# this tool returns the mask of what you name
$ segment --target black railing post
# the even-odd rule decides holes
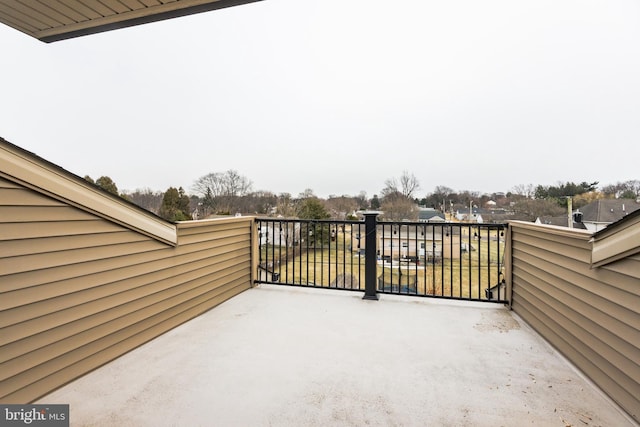
[[[377,269],[377,238],[376,234],[377,226],[377,218],[378,212],[365,212],[365,267],[365,293],[362,299],[369,300],[378,300],[379,298],[376,291]]]

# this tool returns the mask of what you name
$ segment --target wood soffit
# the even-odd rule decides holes
[[[137,25],[254,2],[261,0],[0,0],[0,22],[46,43]]]

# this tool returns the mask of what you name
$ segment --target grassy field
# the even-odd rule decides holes
[[[441,259],[434,263],[419,262],[419,264],[395,261],[386,263],[379,262],[377,268],[378,288],[397,293],[409,293],[424,295],[479,299],[485,298],[485,289],[499,283],[505,244],[496,230],[486,231],[480,238],[463,234],[462,242],[469,242],[473,250],[462,253],[460,259]],[[349,246],[351,239],[349,233],[340,232],[330,246],[321,248],[297,249],[274,246],[262,246],[261,258],[265,264],[269,264],[271,270],[279,274],[279,282],[324,287],[332,287],[364,290],[365,282],[365,258],[352,253]]]

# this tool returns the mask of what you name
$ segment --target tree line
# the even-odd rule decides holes
[[[484,207],[491,200],[493,209],[498,212],[509,212],[511,218],[532,221],[541,216],[560,216],[566,213],[567,199],[571,198],[574,208],[579,208],[595,200],[606,198],[640,199],[640,180],[631,180],[599,187],[597,182],[560,182],[555,185],[516,185],[509,192],[486,194],[468,190],[458,191],[443,185],[436,186],[432,191],[419,198],[421,186],[414,174],[404,170],[399,176],[387,179],[379,193],[369,198],[364,190],[357,195],[330,196],[325,199],[316,196],[312,189],[307,189],[296,196],[286,193],[277,194],[269,191],[254,191],[252,181],[235,170],[206,174],[195,181],[189,194],[181,187],[171,187],[164,192],[144,188],[129,192],[120,192],[111,178],[103,176],[94,181],[89,175],[84,178],[109,192],[120,196],[155,214],[173,222],[194,219],[202,219],[215,215],[233,215],[237,213],[267,216],[295,217],[313,219],[355,219],[354,212],[367,209],[383,211],[382,219],[393,220],[417,220],[420,207],[435,209],[451,215],[458,210],[468,211],[468,207]]]

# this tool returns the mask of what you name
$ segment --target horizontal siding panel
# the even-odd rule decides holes
[[[34,347],[28,353],[0,364],[0,380],[6,379],[45,363],[50,359],[62,356],[68,352],[70,348],[76,348],[87,345],[120,330],[124,330],[130,325],[143,321],[164,311],[169,307],[178,305],[206,294],[222,293],[248,282],[247,272],[239,268],[232,272],[215,280],[208,277],[194,281],[187,286],[178,286],[168,289],[164,292],[155,294],[142,305],[134,300],[126,307],[119,307],[113,310],[108,310],[77,321],[72,325],[67,325],[56,328],[57,330],[43,332],[31,338],[29,343],[25,343],[25,347]],[[7,355],[16,354],[12,350],[11,346],[7,346]],[[53,340],[46,336],[50,334],[54,335],[58,338]]]
[[[179,252],[202,250],[206,250],[213,245],[218,246],[222,246],[231,245],[239,243],[246,244],[250,242],[250,234],[242,234],[230,232],[222,232],[220,233],[210,233],[206,235],[207,239],[200,240],[185,244],[180,244],[177,250]]]
[[[211,242],[220,239],[226,239],[232,237],[236,239],[243,239],[246,241],[250,240],[250,229],[233,229],[231,230],[227,230],[203,234],[193,235],[189,236],[189,238],[181,239],[180,246],[185,247],[196,244],[206,242]]]
[[[0,276],[5,283],[3,289],[8,291],[55,282],[64,281],[83,276],[91,276],[97,273],[115,270],[132,266],[170,259],[176,257],[187,255],[192,252],[204,252],[213,246],[211,242],[201,242],[203,243],[188,246],[166,249],[165,245],[159,244],[159,248],[165,248],[154,251],[140,252],[132,254],[123,253],[116,256],[78,264],[72,264],[73,269],[66,263],[60,266],[50,267],[44,275],[40,270],[28,269],[14,275]],[[237,244],[247,245],[248,241],[241,237],[230,237],[216,242],[216,248],[230,248]],[[178,259],[171,262],[184,262]],[[0,307],[4,304],[0,300]]]
[[[139,263],[114,269],[102,270],[96,269],[96,273],[90,274],[91,266],[86,267],[88,274],[76,276],[60,281],[45,283],[40,286],[26,286],[18,288],[13,292],[6,294],[8,299],[0,300],[0,309],[9,309],[28,304],[33,308],[37,302],[67,294],[115,284],[122,290],[128,289],[143,283],[153,282],[172,275],[170,269],[175,268],[178,274],[184,273],[190,264],[194,269],[224,260],[236,251],[241,250],[249,251],[247,244],[241,243],[221,247],[214,247],[208,251],[203,251],[165,258],[159,256],[144,263]],[[24,273],[16,276],[38,277],[35,273]],[[105,264],[101,261],[95,261],[96,266]]]
[[[0,157],[11,159],[0,173],[0,400],[7,403],[28,403],[228,299],[252,286],[252,239],[253,217],[209,221],[180,223],[175,226],[137,209],[117,198],[105,195],[82,180],[14,146],[7,145],[0,138]],[[108,4],[121,8],[123,3],[115,1]],[[77,0],[64,0],[71,8]],[[23,186],[18,179],[30,182]]]
[[[516,244],[526,244],[528,247],[533,248],[560,256],[577,260],[586,264],[590,264],[591,260],[590,253],[590,248],[587,242],[578,242],[582,245],[565,245],[564,242],[542,239],[536,236],[526,234],[522,235],[518,234],[513,237],[514,249]]]
[[[4,178],[0,175],[0,192],[4,189],[12,189],[19,190],[24,192],[29,191],[19,184]],[[36,197],[40,197],[40,195],[34,193],[35,198]],[[5,193],[3,192],[4,193],[0,193],[1,194],[3,194],[3,198]]]
[[[633,416],[632,409],[640,407],[640,401],[637,396],[640,396],[640,391],[635,384],[630,389],[626,389],[620,385],[618,381],[607,374],[597,366],[602,359],[596,355],[593,360],[584,356],[579,352],[567,347],[567,343],[571,338],[555,328],[554,323],[549,317],[524,298],[520,298],[513,301],[513,309],[531,326],[552,345],[562,353],[579,369],[583,372],[615,401],[624,408]],[[637,420],[638,414],[636,409],[635,418]]]
[[[598,271],[605,271],[626,276],[631,279],[637,279],[640,284],[640,255],[636,255],[631,257],[608,264],[605,266],[598,268]],[[636,289],[640,287],[640,286],[636,286]]]
[[[577,338],[588,340],[592,338],[599,340],[594,346],[610,361],[614,361],[620,365],[634,361],[640,353],[640,331],[637,316],[633,316],[631,311],[626,311],[626,320],[633,324],[624,323],[623,319],[614,318],[599,309],[606,309],[598,304],[598,309],[577,299],[570,294],[562,292],[551,286],[529,286],[522,289],[518,295],[522,296],[525,292],[536,297],[538,301],[545,301],[550,311],[562,313],[563,318],[571,322],[573,327],[580,328],[572,330]],[[518,276],[530,283],[536,281],[536,276],[519,271]],[[640,382],[640,366],[636,366],[636,380]],[[616,360],[618,354],[623,355],[627,360]],[[614,309],[609,312],[616,312]],[[565,329],[570,329],[565,325]]]
[[[512,223],[510,227],[512,264],[511,268],[512,308],[525,320],[637,420],[640,406],[640,291],[638,258],[634,255],[599,268],[592,268],[590,235],[575,233],[561,229]]]
[[[163,250],[165,246],[157,242],[148,239],[143,241],[117,245],[96,247],[88,247],[81,249],[74,249],[61,252],[52,252],[45,254],[24,255],[19,257],[13,257],[0,259],[0,271],[7,275],[37,270],[41,270],[71,266],[78,264],[87,263],[98,260],[102,260]]]
[[[27,330],[26,336],[19,341],[11,342],[1,347],[4,361],[9,360],[20,356],[21,352],[31,352],[81,333],[87,329],[98,327],[111,321],[116,318],[134,314],[148,308],[151,300],[138,301],[129,305],[117,313],[109,310],[103,310],[93,313],[75,308],[64,311],[75,321],[69,322],[55,313],[50,314],[50,319],[55,327],[51,328],[47,324],[40,330],[35,330],[31,336]],[[187,282],[173,287],[163,289],[175,292],[175,295],[190,289],[206,285],[212,290],[222,287],[232,280],[237,280],[241,277],[247,278],[249,273],[240,266],[236,268],[228,268],[223,273],[192,279],[194,283]],[[29,326],[35,326],[34,322]]]
[[[47,376],[42,375],[42,370],[29,370],[22,374],[29,377],[24,383],[29,383],[25,387],[18,389],[13,389],[4,395],[0,395],[2,401],[8,403],[16,403],[35,400],[50,391],[126,353],[183,323],[207,311],[228,299],[249,288],[249,284],[238,282],[235,287],[222,294],[207,294],[180,306],[175,306],[157,315],[142,322],[132,325],[125,330],[97,341],[87,348],[83,347],[72,351],[63,358],[54,359],[49,363],[56,364],[59,369]]]
[[[0,187],[0,194],[2,198],[2,204],[3,208],[13,206],[39,207],[44,206],[69,206],[61,202],[49,197],[47,197],[24,188],[16,186],[17,187]]]
[[[625,358],[598,340],[590,340],[584,330],[565,316],[565,312],[557,311],[557,306],[544,304],[547,300],[541,299],[533,293],[524,290],[521,296],[545,315],[538,318],[549,327],[552,326],[545,320],[546,316],[553,322],[553,326],[558,334],[564,336],[566,346],[597,365],[593,369],[599,370],[608,376],[615,378],[621,387],[628,390],[639,384],[638,380],[640,368],[637,363]],[[553,317],[546,315],[546,313],[553,313]]]
[[[6,241],[24,239],[35,239],[43,237],[50,237],[74,235],[80,235],[104,233],[122,231],[124,228],[116,224],[105,221],[95,217],[93,221],[59,222],[50,222],[10,223],[6,224],[0,222],[0,241]]]
[[[0,258],[56,252],[100,246],[108,246],[113,245],[149,241],[146,236],[136,233],[120,230],[121,231],[96,235],[57,236],[39,239],[36,241],[32,239],[24,239],[13,241],[7,241],[4,245],[0,245]]]
[[[635,312],[637,307],[636,303],[640,298],[640,288],[631,286],[622,286],[618,287],[610,286],[603,286],[602,282],[587,274],[591,271],[585,266],[582,272],[574,268],[570,269],[564,269],[560,266],[548,263],[534,256],[526,254],[519,254],[516,260],[517,268],[527,269],[534,274],[540,275],[548,278],[549,283],[568,291],[573,292],[583,290],[587,292],[582,294],[584,299],[592,302],[595,300],[599,302],[606,299],[618,307],[612,305],[612,309],[623,307]]]
[[[571,257],[558,256],[550,253],[541,248],[528,245],[523,245],[519,242],[514,242],[513,246],[514,252],[514,258],[527,263],[533,263],[544,269],[549,269],[560,278],[566,280],[564,276],[572,273],[579,272],[586,273],[587,264],[583,262],[578,261]],[[551,262],[552,259],[560,262]]]
[[[575,260],[575,259],[549,253],[542,248],[531,246],[524,246],[520,243],[513,243],[513,261],[520,261],[531,264],[534,264],[541,269],[551,272],[564,280],[571,281],[579,284],[584,287],[590,285],[599,294],[604,293],[615,295],[616,290],[623,291],[633,295],[640,296],[640,288],[636,285],[635,281],[622,280],[620,275],[610,270],[602,269],[591,269],[590,264]]]
[[[232,234],[241,234],[245,232],[249,232],[251,228],[250,225],[245,222],[224,222],[222,219],[219,223],[213,222],[203,222],[203,225],[196,228],[192,227],[184,227],[182,223],[178,225],[178,231],[180,242],[180,244],[187,244],[199,242],[202,238],[210,233],[222,233],[230,231],[235,232]]]
[[[38,292],[40,298],[31,301],[38,301],[48,296],[71,292],[112,282],[118,280],[125,280],[150,272],[164,270],[170,267],[208,259],[210,263],[212,258],[226,252],[249,247],[247,241],[240,241],[232,244],[216,246],[208,250],[202,248],[189,252],[183,249],[184,254],[178,254],[174,251],[170,250],[139,254],[112,259],[101,260],[69,267],[51,268],[45,275],[38,271],[32,271],[6,277],[7,285],[2,288],[7,292],[22,289],[39,287]],[[10,302],[0,298],[0,309],[15,307],[17,300]],[[51,293],[51,288],[56,289]]]
[[[608,325],[611,328],[624,325],[635,330],[640,330],[640,322],[635,310],[638,304],[638,298],[631,297],[625,302],[626,307],[591,293],[583,288],[571,286],[568,282],[565,286],[557,286],[557,283],[552,279],[553,275],[538,269],[533,266],[522,265],[518,264],[514,269],[513,274],[519,284],[524,281],[526,285],[525,289],[539,289],[558,298],[562,297],[566,299],[566,304],[580,306],[580,313],[587,311],[592,316],[597,318],[604,322],[605,318],[600,317],[597,313],[601,313],[608,318],[616,321]],[[633,342],[629,336],[625,335],[621,335],[631,342]],[[616,329],[616,333],[622,333],[622,331]],[[617,313],[613,317],[611,313]],[[634,333],[633,337],[638,338]],[[623,324],[617,324],[618,321]]]
[[[70,322],[83,317],[90,313],[104,310],[133,299],[137,295],[147,295],[160,292],[166,289],[178,286],[184,280],[196,280],[203,276],[222,275],[225,269],[236,267],[246,269],[250,258],[250,254],[239,251],[226,254],[223,259],[206,267],[189,271],[176,272],[171,270],[161,272],[152,276],[140,276],[132,280],[121,281],[110,285],[100,286],[31,304],[28,311],[18,307],[11,310],[4,310],[0,315],[0,324],[4,328],[4,333],[0,340],[0,345],[10,342],[12,337],[28,336],[30,331],[40,331],[55,327],[65,322]],[[77,314],[73,315],[73,309]]]
[[[0,211],[3,223],[17,223],[48,222],[65,221],[63,222],[74,221],[94,221],[96,217],[86,212],[84,212],[74,207],[66,206],[57,206],[40,206],[36,208],[26,209],[20,206],[4,206],[0,207]]]

